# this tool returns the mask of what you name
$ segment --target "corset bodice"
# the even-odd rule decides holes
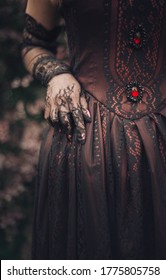
[[[70,51],[72,69],[74,74],[81,84],[84,90],[88,92],[105,105],[110,110],[125,118],[138,118],[151,112],[157,112],[160,108],[166,104],[166,0],[160,0],[91,0],[87,1],[81,0],[70,1],[65,0],[62,10],[65,19]]]

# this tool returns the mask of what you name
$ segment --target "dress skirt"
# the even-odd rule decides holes
[[[82,259],[86,260],[107,259],[166,259],[166,107],[158,113],[151,113],[135,120],[125,119],[110,111],[101,103],[89,94],[89,108],[92,118],[92,122],[86,124],[87,137],[84,146],[77,142],[75,130],[71,143],[67,140],[65,132],[58,127],[49,126],[44,134],[40,151],[37,182],[35,197],[32,250],[32,259]]]

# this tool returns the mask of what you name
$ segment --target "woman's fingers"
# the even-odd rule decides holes
[[[72,135],[72,131],[75,126],[77,136],[77,140],[82,144],[84,144],[86,139],[86,133],[85,122],[91,122],[91,117],[90,113],[88,109],[88,104],[84,92],[81,92],[80,85],[75,81],[71,75],[69,80],[63,80],[63,84],[60,86],[56,84],[49,85],[49,86],[46,98],[45,118],[50,118],[51,122],[54,123],[59,121],[65,130],[69,140],[71,139]],[[73,82],[70,81],[71,78]]]
[[[85,142],[86,137],[86,133],[85,124],[83,119],[82,110],[80,105],[76,103],[74,105],[74,103],[69,105],[69,108],[72,114],[73,119],[76,127],[77,136],[77,140],[82,144],[86,143]]]
[[[47,102],[45,105],[44,113],[44,117],[47,121],[50,115],[50,106]]]
[[[73,128],[73,122],[70,111],[68,114],[67,112],[67,115],[70,125],[66,133],[67,137],[67,138],[70,142],[72,140]]]
[[[45,108],[44,118],[48,120],[49,118],[54,124],[54,122],[58,122],[58,106],[56,102],[55,98],[52,97],[53,93],[52,88],[48,88],[47,91],[46,99]]]
[[[84,92],[82,95],[81,93],[80,99],[80,103],[82,111],[83,116],[86,122],[91,122],[91,117],[89,109],[88,111],[88,106],[85,96]]]
[[[58,105],[59,113],[59,119],[62,125],[63,125],[63,129],[64,129],[67,135],[67,137],[70,141],[72,136],[71,133],[72,135],[72,125],[70,110],[66,99],[64,95],[60,95],[58,96],[57,96],[56,100]]]
[[[59,121],[58,116],[58,107],[55,102],[54,105],[53,103],[50,109],[50,120],[54,123]]]
[[[59,119],[63,126],[63,127],[65,130],[67,134],[67,135],[71,135],[72,131],[72,127],[71,120],[69,113],[70,112],[64,111],[60,111],[59,114]]]
[[[58,108],[56,107],[57,108],[52,108],[52,109],[50,113],[50,118],[53,123],[54,123],[59,121],[58,116]]]

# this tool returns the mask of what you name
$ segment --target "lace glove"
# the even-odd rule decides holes
[[[52,78],[48,84],[47,91],[46,99],[45,112],[44,116],[46,120],[50,119],[52,123],[56,123],[60,121],[63,126],[66,130],[68,139],[71,140],[72,136],[72,130],[74,125],[77,135],[77,140],[82,144],[84,144],[86,139],[86,135],[85,122],[91,122],[91,118],[84,92],[81,91],[81,87],[77,80],[71,74],[65,73],[56,76]]]

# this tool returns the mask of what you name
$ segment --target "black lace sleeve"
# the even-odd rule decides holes
[[[27,14],[25,14],[25,27],[23,33],[23,40],[21,45],[21,49],[27,48],[29,49],[32,47],[43,47],[48,50],[54,52],[55,52],[56,48],[57,39],[61,33],[65,32],[65,26],[58,26],[55,28],[51,30],[48,30],[34,19],[34,18]]]
[[[23,53],[23,57],[25,57],[27,53],[31,50],[35,48],[43,48],[43,54],[38,56],[34,58],[34,62],[31,70],[33,77],[39,81],[46,86],[53,76],[58,75],[62,73],[70,73],[70,66],[61,61],[59,61],[55,58],[57,41],[58,36],[66,31],[64,26],[58,26],[52,30],[47,30],[44,26],[37,22],[34,18],[27,14],[25,14],[25,27],[23,33],[23,41],[21,47]]]
[[[39,23],[37,23],[35,19],[29,15],[27,14],[25,14],[25,18],[26,26],[27,31],[37,38],[41,40],[47,41],[49,42],[55,40],[63,29],[65,29],[65,27],[63,26],[58,26],[55,28],[51,30],[48,30]]]

